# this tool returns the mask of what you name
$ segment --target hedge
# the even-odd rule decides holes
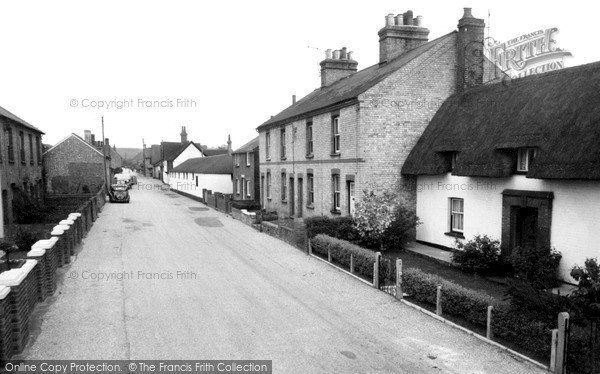
[[[376,254],[372,251],[361,247],[344,240],[334,238],[320,233],[311,239],[312,251],[326,256],[330,250],[332,259],[345,266],[350,267],[350,256],[352,253],[354,260],[354,272],[368,278],[373,278],[373,265],[375,261]]]
[[[425,273],[418,269],[410,268],[403,271],[402,287],[404,292],[421,302],[436,305],[437,286],[442,285],[442,308],[444,312],[454,316],[460,317],[477,326],[485,328],[487,323],[487,307],[490,305],[494,306],[492,322],[492,329],[495,336],[502,338],[538,355],[548,357],[551,349],[551,330],[555,327],[543,321],[536,320],[534,316],[525,313],[506,304],[499,304],[490,296],[484,293],[465,288],[441,277]]]

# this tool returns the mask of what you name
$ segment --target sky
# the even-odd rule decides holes
[[[186,126],[189,140],[210,146],[224,145],[230,133],[234,150],[257,136],[256,127],[292,104],[292,94],[299,99],[320,86],[319,65],[328,49],[348,47],[361,70],[378,62],[378,34],[388,13],[398,14],[410,10],[423,17],[423,25],[430,30],[430,40],[455,30],[465,7],[472,7],[473,16],[484,19],[494,40],[504,41],[541,29],[557,27],[556,44],[574,55],[564,61],[567,67],[600,61],[600,51],[595,42],[597,18],[593,2],[575,1],[397,1],[268,1],[264,0],[213,2],[173,0],[166,1],[0,1],[2,53],[0,61],[0,105],[45,132],[43,143],[54,144],[72,133],[81,134],[88,128],[101,140],[101,116],[105,124],[105,136],[118,147],[142,147],[142,139],[147,145],[180,140],[181,126]]]

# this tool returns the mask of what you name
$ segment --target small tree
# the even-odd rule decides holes
[[[586,259],[584,267],[576,266],[573,267],[570,274],[578,283],[578,288],[570,296],[575,308],[577,309],[579,313],[585,316],[589,316],[600,317],[600,266],[595,258]]]
[[[355,223],[357,230],[362,237],[366,239],[373,240],[379,243],[380,249],[383,250],[384,238],[386,231],[394,221],[396,210],[399,205],[399,200],[397,195],[385,190],[381,195],[377,195],[372,191],[363,190],[364,195],[362,199],[356,203],[355,210]]]

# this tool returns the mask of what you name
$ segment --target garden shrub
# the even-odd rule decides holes
[[[548,323],[555,323],[558,313],[568,310],[570,305],[568,298],[554,294],[550,291],[537,289],[529,282],[518,279],[510,279],[507,294],[510,298],[511,305],[522,312],[533,315],[536,319],[544,321]]]
[[[333,260],[347,267],[350,267],[350,255],[352,254],[354,258],[354,272],[360,274],[368,278],[373,278],[373,265],[375,261],[375,252],[361,247],[344,240],[334,238],[323,234],[319,234],[310,240],[313,251],[322,255],[327,256],[329,250]]]
[[[33,233],[20,227],[19,227],[14,236],[14,244],[18,247],[20,251],[30,251],[32,246],[36,243],[38,239],[34,235]]]
[[[410,268],[403,271],[402,290],[418,301],[434,305],[436,301],[437,286],[442,285],[442,312],[462,318],[475,325],[485,329],[487,321],[487,306],[494,305],[492,324],[494,335],[502,338],[538,355],[547,357],[550,353],[551,337],[551,331],[556,323],[537,319],[533,315],[525,313],[511,305],[498,303],[490,296],[484,293],[467,289],[441,277],[425,273],[418,269]]]
[[[562,255],[558,251],[545,247],[520,247],[514,249],[510,257],[510,262],[516,278],[531,283],[534,288],[541,289],[556,287],[559,283],[557,273],[559,265]]]
[[[500,242],[485,235],[477,235],[465,243],[458,241],[457,240],[451,254],[451,262],[465,272],[474,273],[481,275],[490,275],[499,273],[503,267],[500,258]]]
[[[356,242],[360,236],[355,228],[353,219],[350,217],[340,217],[332,218],[321,216],[306,218],[305,221],[307,231],[309,238],[312,238],[319,234],[323,234],[332,237],[345,240],[352,242]]]
[[[569,297],[573,304],[574,311],[581,317],[600,317],[600,266],[596,258],[587,258],[583,267],[575,265],[569,274],[578,282],[578,287]]]
[[[394,213],[392,221],[384,233],[383,241],[383,245],[385,249],[399,248],[404,249],[407,243],[409,243],[414,237],[414,233],[417,226],[420,222],[419,219],[414,210],[408,208],[404,205],[398,205]]]

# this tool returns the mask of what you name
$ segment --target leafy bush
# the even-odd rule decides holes
[[[537,319],[530,314],[524,313],[511,305],[499,304],[490,296],[484,293],[467,289],[441,277],[425,273],[418,269],[408,268],[403,273],[403,291],[421,302],[436,305],[437,286],[442,285],[442,312],[462,318],[477,326],[485,328],[487,321],[487,307],[490,305],[494,306],[492,324],[494,335],[500,337],[534,353],[540,355],[548,356],[550,352],[551,338],[551,331],[555,323]]]
[[[15,244],[7,242],[0,242],[0,251],[2,251],[5,253],[7,270],[10,270],[11,268],[12,261],[10,259],[10,255],[19,251],[19,249]]]
[[[577,266],[573,267],[570,274],[578,283],[578,287],[575,291],[571,293],[570,298],[573,303],[573,307],[577,314],[581,316],[592,317],[600,317],[600,266],[596,258],[587,258],[583,267]]]
[[[374,191],[363,190],[363,198],[356,202],[355,209],[355,225],[361,237],[380,243],[380,248],[384,250],[383,241],[385,234],[395,217],[395,212],[399,202],[397,195],[389,191],[385,191],[380,195],[376,195]]]
[[[464,243],[457,240],[451,254],[451,262],[465,272],[474,273],[482,275],[489,275],[501,272],[502,266],[500,259],[500,242],[485,235],[475,235],[472,240]]]
[[[507,295],[510,296],[511,305],[516,309],[533,316],[537,319],[551,324],[555,323],[558,313],[569,310],[570,304],[568,298],[563,296],[556,295],[549,291],[537,289],[531,283],[517,279],[513,279],[509,281],[509,286],[507,290]]]
[[[312,238],[319,234],[329,235],[328,236],[353,242],[357,242],[359,235],[355,228],[354,221],[351,217],[340,217],[332,218],[321,216],[317,216],[315,217],[311,217],[304,220],[309,238]]]
[[[510,257],[510,262],[516,278],[531,283],[534,288],[541,289],[555,287],[559,284],[557,274],[558,268],[562,255],[558,251],[545,247],[521,247],[514,250]]]
[[[17,231],[14,236],[14,244],[18,247],[20,251],[27,251],[31,250],[31,247],[36,243],[38,239],[34,235],[33,233],[24,229],[20,227]]]
[[[404,205],[401,204],[396,207],[392,221],[384,233],[383,242],[384,249],[392,249],[398,247],[403,249],[407,243],[409,243],[413,238],[415,229],[420,222],[419,219],[414,210],[408,208]]]
[[[375,261],[375,252],[361,247],[344,240],[334,238],[323,234],[319,234],[311,239],[310,238],[313,251],[326,256],[330,250],[332,259],[341,264],[348,267],[350,266],[350,256],[352,253],[354,260],[354,272],[360,274],[368,278],[373,278],[373,265]]]

